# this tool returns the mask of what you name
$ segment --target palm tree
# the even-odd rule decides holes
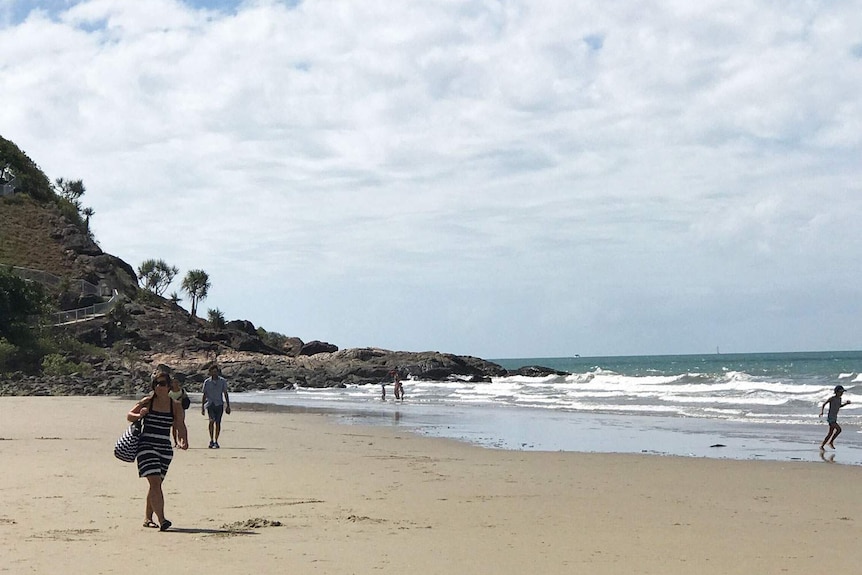
[[[207,298],[208,291],[211,286],[208,275],[204,270],[189,270],[182,282],[181,288],[190,295],[191,303],[191,317],[196,317],[197,303]]]

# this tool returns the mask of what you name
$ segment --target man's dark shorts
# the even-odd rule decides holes
[[[215,405],[211,404],[207,406],[207,412],[210,420],[220,424],[221,422],[224,409],[224,405]]]

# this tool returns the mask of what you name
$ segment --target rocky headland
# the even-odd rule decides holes
[[[30,375],[19,373],[0,374],[0,395],[133,395],[148,390],[150,373],[159,366],[167,367],[189,389],[198,389],[211,365],[217,364],[235,391],[290,389],[298,387],[334,387],[352,384],[376,384],[391,380],[392,370],[398,370],[402,377],[438,381],[454,378],[490,381],[491,377],[507,375],[508,371],[496,364],[479,358],[431,351],[421,352],[395,351],[369,347],[342,349],[327,342],[315,341],[305,342],[296,337],[287,338],[281,348],[274,348],[263,342],[254,325],[247,321],[232,321],[220,329],[199,318],[193,318],[180,306],[148,294],[141,303],[123,298],[114,310],[104,317],[54,329],[63,330],[84,344],[82,353],[68,359],[87,368],[66,376]]]
[[[105,293],[118,292],[118,303],[107,315],[63,326],[52,327],[54,335],[67,336],[83,343],[78,352],[66,354],[68,359],[83,368],[66,376],[0,372],[0,395],[133,395],[147,390],[150,372],[159,366],[167,366],[181,382],[195,390],[203,380],[210,365],[217,363],[235,391],[264,390],[373,384],[391,380],[391,371],[398,370],[402,377],[436,381],[458,378],[483,381],[510,373],[499,365],[479,358],[432,351],[415,352],[387,350],[373,347],[342,349],[329,342],[287,336],[278,348],[265,344],[253,323],[243,320],[230,321],[221,328],[194,316],[177,304],[139,288],[133,268],[121,259],[103,252],[93,239],[68,222],[55,210],[43,207],[36,227],[43,226],[52,242],[44,245],[44,250],[51,252],[50,271],[83,280],[101,287]],[[91,305],[100,299],[92,294],[66,294],[61,297],[65,309]],[[45,264],[13,261],[0,263],[31,268]],[[550,371],[533,367],[522,370],[525,375],[540,375]],[[12,204],[0,207],[8,212],[20,206]]]
[[[151,371],[164,365],[190,389],[197,389],[212,364],[218,364],[234,391],[263,390],[372,384],[391,381],[393,369],[403,377],[439,381],[455,378],[485,381],[510,373],[499,365],[479,358],[432,351],[415,352],[386,350],[372,347],[343,349],[329,342],[282,336],[267,343],[252,322],[237,319],[220,326],[194,316],[172,301],[140,288],[134,268],[118,257],[103,252],[78,210],[69,215],[71,204],[58,201],[47,178],[29,158],[12,143],[0,137],[0,164],[11,168],[16,175],[17,189],[0,197],[0,265],[37,271],[25,279],[42,282],[40,271],[55,276],[51,290],[60,309],[69,310],[102,304],[111,295],[111,307],[106,314],[63,325],[43,326],[55,340],[79,342],[62,350],[62,364],[79,368],[60,375],[37,374],[0,370],[0,395],[132,395],[148,390]],[[538,376],[554,372],[546,368],[530,366],[518,371],[523,375]],[[98,287],[99,294],[74,289],[82,280]]]

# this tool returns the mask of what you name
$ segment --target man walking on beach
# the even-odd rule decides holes
[[[221,422],[223,413],[230,414],[231,411],[226,380],[219,375],[219,370],[216,365],[212,365],[209,369],[209,377],[205,380],[203,385],[202,408],[202,416],[206,413],[209,415],[209,431],[210,441],[208,447],[217,449],[220,447],[218,442],[220,434]]]

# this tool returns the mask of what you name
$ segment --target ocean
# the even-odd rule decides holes
[[[232,394],[232,401],[277,405],[290,411],[313,411],[329,413],[340,422],[350,424],[389,425],[420,434],[466,441],[491,448],[554,451],[641,453],[715,458],[814,461],[862,465],[862,351],[731,354],[611,357],[513,358],[491,360],[510,370],[535,364],[567,373],[538,378],[510,376],[479,383],[459,380],[436,382],[408,378],[404,383],[406,400],[394,401],[389,384],[386,401],[381,399],[381,386],[350,386],[339,389],[307,389]],[[821,405],[839,384],[847,388],[843,398],[852,402],[840,411],[839,422],[845,430],[836,442],[837,449],[821,453],[819,447],[828,426],[818,415]]]

